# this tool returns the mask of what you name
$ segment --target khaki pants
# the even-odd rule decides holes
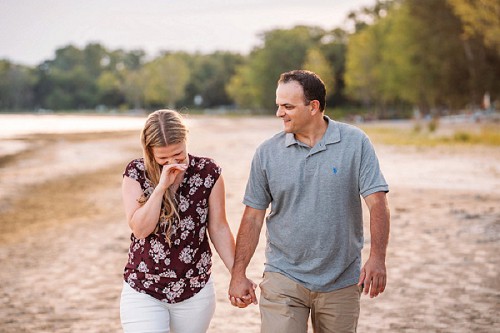
[[[309,315],[311,312],[311,319],[314,332],[319,333],[333,332],[337,333],[356,332],[360,309],[360,301],[361,289],[356,285],[325,293],[313,292],[281,274],[272,272],[265,272],[263,281],[260,285],[261,292],[260,303],[261,321],[261,333],[306,333]]]

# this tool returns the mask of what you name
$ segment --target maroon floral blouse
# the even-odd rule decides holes
[[[124,279],[131,287],[140,292],[148,294],[157,299],[169,303],[176,303],[192,297],[204,287],[210,277],[212,264],[210,247],[207,235],[209,200],[210,193],[222,170],[211,159],[189,155],[189,165],[185,173],[184,178],[176,193],[180,220],[173,221],[170,248],[165,236],[167,222],[160,219],[160,228],[144,239],[137,239],[132,233],[128,261],[124,270]],[[144,160],[140,158],[134,160],[129,163],[123,175],[138,181],[146,197],[150,195],[154,189],[153,184],[145,176]]]

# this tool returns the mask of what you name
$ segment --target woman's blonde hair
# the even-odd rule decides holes
[[[155,111],[148,116],[141,134],[141,140],[143,151],[146,176],[156,188],[159,182],[162,168],[155,160],[153,152],[153,147],[164,147],[171,144],[176,144],[186,142],[188,130],[180,113],[176,111],[164,109]],[[155,234],[161,227],[165,232],[167,241],[171,246],[170,236],[172,225],[172,220],[175,218],[180,219],[176,208],[175,193],[169,189],[165,193],[163,200],[163,205],[158,223],[155,230]],[[142,204],[149,199],[143,196],[138,200]]]

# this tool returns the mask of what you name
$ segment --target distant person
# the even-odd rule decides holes
[[[234,239],[226,219],[225,206],[225,192],[221,169],[212,159],[188,154],[186,143],[188,130],[180,114],[171,110],[158,110],[149,115],[141,134],[143,157],[131,161],[124,172],[122,194],[127,220],[132,232],[128,260],[124,272],[124,281],[120,305],[121,324],[125,332],[156,332],[195,333],[207,331],[216,306],[214,283],[211,276],[212,258],[208,236],[227,268],[231,270],[234,259]]]
[[[254,156],[243,202],[246,206],[241,222],[236,243],[236,253],[229,293],[232,304],[241,308],[257,301],[252,282],[246,278],[246,269],[256,249],[267,208],[271,205],[266,221],[267,237],[265,271],[260,287],[261,332],[306,333],[310,313],[314,332],[356,332],[360,308],[360,297],[364,286],[364,293],[375,297],[384,291],[386,284],[386,267],[385,262],[389,233],[389,211],[386,196],[388,186],[380,170],[378,160],[368,137],[356,127],[335,121],[324,115],[326,88],[321,79],[314,73],[302,69],[281,74],[276,91],[277,116],[283,121],[284,130],[260,145]],[[370,212],[371,248],[369,257],[362,268],[363,226],[361,196]],[[243,295],[251,294],[251,299],[246,300]]]

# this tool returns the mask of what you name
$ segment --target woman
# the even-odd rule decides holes
[[[124,282],[120,306],[121,323],[125,332],[206,332],[215,310],[215,295],[211,272],[211,252],[206,231],[229,272],[234,262],[234,239],[226,219],[225,210],[225,189],[220,167],[211,159],[188,154],[186,149],[187,129],[180,114],[171,110],[158,110],[147,117],[141,136],[144,157],[130,162],[123,174],[122,193],[127,221],[132,231],[129,258],[124,271]]]

